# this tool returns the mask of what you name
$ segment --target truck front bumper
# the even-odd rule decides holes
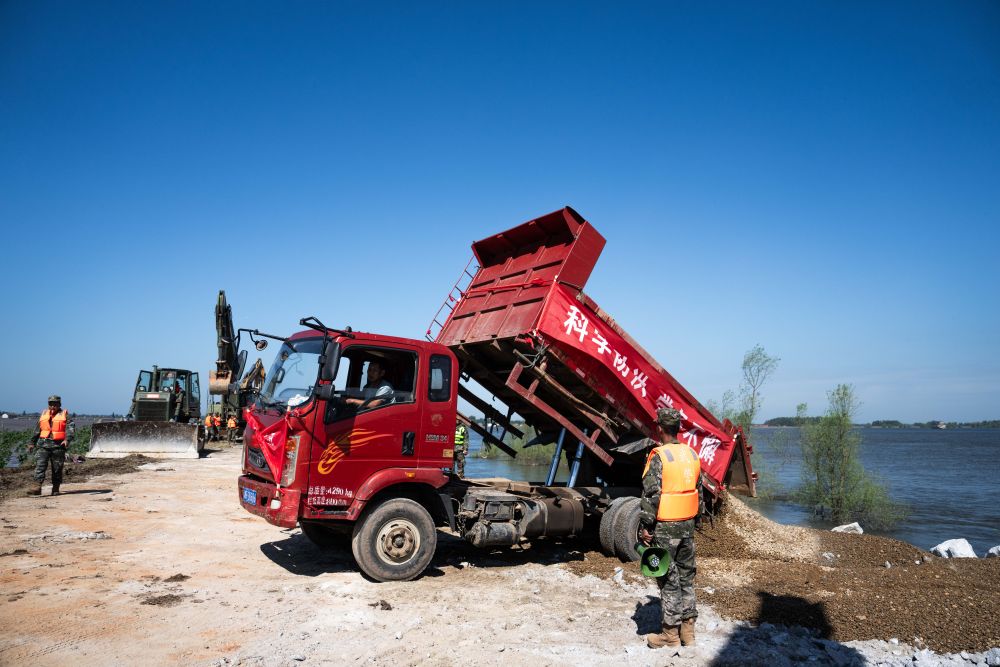
[[[300,495],[300,491],[292,489],[279,489],[272,483],[257,480],[243,474],[238,481],[238,494],[241,505],[246,511],[263,518],[271,524],[285,528],[294,528],[297,524]]]

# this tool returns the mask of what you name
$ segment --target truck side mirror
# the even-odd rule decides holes
[[[341,347],[339,343],[332,340],[326,342],[323,355],[321,359],[320,380],[330,382],[335,381],[338,370],[341,354]]]

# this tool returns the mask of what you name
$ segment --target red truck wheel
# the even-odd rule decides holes
[[[375,581],[407,581],[419,576],[429,564],[436,550],[437,532],[431,516],[425,508],[415,501],[405,498],[395,498],[386,501],[368,511],[355,527],[352,538],[352,551],[361,570]]]

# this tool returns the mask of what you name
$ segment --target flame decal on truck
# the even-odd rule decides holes
[[[353,449],[363,447],[384,438],[391,437],[386,433],[380,433],[367,429],[355,429],[348,432],[334,435],[322,454],[318,463],[318,471],[322,474],[329,474],[340,461]]]

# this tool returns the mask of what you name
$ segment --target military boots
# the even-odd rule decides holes
[[[664,625],[660,634],[650,634],[646,636],[648,648],[677,647],[681,645],[679,630],[680,626],[670,626]]]
[[[60,487],[56,485],[55,484],[52,488],[51,495],[53,496],[60,495]]]
[[[37,485],[30,488],[26,491],[25,495],[30,496],[37,496],[41,495],[42,491],[42,484],[40,481]]]
[[[695,618],[690,618],[682,621],[679,631],[680,642],[684,646],[692,646],[696,644],[695,635]]]

